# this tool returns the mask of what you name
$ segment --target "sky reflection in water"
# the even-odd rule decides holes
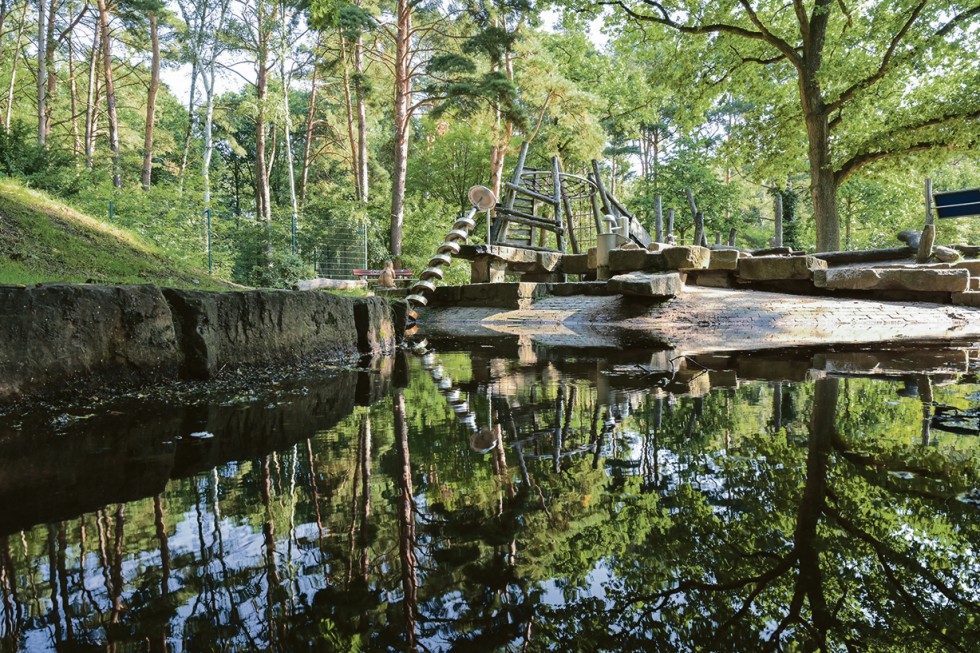
[[[674,363],[674,375],[659,374],[655,353],[603,357],[523,349],[495,358],[499,349],[385,361],[370,372],[342,371],[330,379],[308,379],[205,400],[123,402],[97,414],[7,415],[0,424],[0,651],[413,650],[910,650],[972,650],[978,638],[978,405],[977,350],[704,356]]]

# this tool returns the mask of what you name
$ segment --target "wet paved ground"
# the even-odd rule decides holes
[[[529,336],[546,344],[575,346],[620,347],[627,343],[661,344],[684,353],[821,344],[963,339],[980,338],[980,309],[961,306],[906,302],[889,302],[802,296],[766,292],[686,286],[683,295],[658,305],[616,296],[545,297],[526,309],[447,307],[423,310],[420,322],[424,334],[454,336],[490,336],[502,333]]]

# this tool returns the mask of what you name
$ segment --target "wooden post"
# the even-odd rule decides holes
[[[687,188],[686,193],[688,202],[692,217],[696,217],[697,213],[697,208],[692,190],[688,189]]]
[[[561,171],[560,162],[556,156],[555,161],[558,172],[558,176],[556,180],[559,185],[559,194],[564,212],[565,216],[565,221],[573,254],[580,254],[575,231],[575,226],[573,223],[573,216],[570,201],[561,184]]]
[[[593,171],[601,202],[604,215],[607,214],[619,217],[619,213],[615,208],[610,201],[601,176],[598,161],[593,158],[592,165]]]
[[[783,209],[782,194],[777,192],[774,202],[775,224],[775,233],[773,246],[778,247],[783,246]]]
[[[674,242],[674,211],[673,207],[668,209],[667,217],[666,238],[667,242],[672,243]]]
[[[554,219],[556,227],[556,237],[558,250],[565,253],[565,247],[563,229],[562,225],[563,221],[562,214],[560,170],[558,156],[552,158],[552,166],[554,201]]]
[[[692,242],[692,246],[700,246],[705,238],[704,231],[704,218],[702,212],[699,211],[695,213],[694,220],[694,236]]]
[[[728,238],[728,245],[732,247],[736,246],[736,240],[737,230],[734,226],[730,230]]]
[[[530,143],[526,140],[522,145],[518,158],[512,182],[515,185],[519,185],[525,163],[527,153]],[[493,222],[491,233],[491,242],[498,242],[506,237],[506,219],[498,219]],[[506,203],[507,210],[513,210],[514,202],[516,198],[516,194],[512,189]]]
[[[603,218],[599,204],[599,196],[598,185],[597,190],[590,196],[590,200],[597,233],[598,234],[604,233]],[[588,177],[595,184],[596,184],[594,175],[590,173]]]
[[[925,224],[934,224],[934,218],[932,210],[932,194],[933,196],[932,181],[928,176],[925,181]]]
[[[655,198],[654,208],[655,216],[655,242],[663,242],[663,223],[662,200],[661,195],[656,195]]]
[[[715,237],[715,245],[720,247],[721,243],[721,239],[722,235],[721,232],[716,232]]]

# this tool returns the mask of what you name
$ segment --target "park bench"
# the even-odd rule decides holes
[[[353,269],[352,274],[356,279],[368,281],[368,283],[377,282],[383,271],[379,269],[375,270],[367,269]],[[406,286],[414,277],[412,269],[395,269],[394,273],[396,285]]]
[[[954,218],[976,216],[980,216],[980,188],[958,190],[933,193],[934,207],[938,218]]]

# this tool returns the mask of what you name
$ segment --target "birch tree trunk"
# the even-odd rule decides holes
[[[11,77],[8,89],[6,109],[4,124],[5,131],[9,132],[12,116],[12,108],[14,96],[17,68],[21,52],[23,34],[26,27],[26,20],[27,10],[29,3],[25,2],[18,28],[11,70]]]
[[[77,157],[81,152],[81,142],[78,121],[78,95],[74,48],[74,42],[71,29],[66,34],[68,53],[69,82],[70,92],[71,129],[73,148],[73,154]],[[69,24],[73,24],[74,20],[74,3],[69,4]]]
[[[213,152],[213,119],[214,97],[215,69],[213,65],[208,72],[201,78],[204,84],[206,97],[204,136],[204,150],[202,162],[202,174],[204,185],[203,201],[206,208],[210,206],[211,197],[210,176],[210,165]]]
[[[255,177],[256,211],[257,219],[271,223],[271,202],[266,151],[266,112],[268,76],[269,32],[265,24],[267,20],[264,0],[257,0],[257,59],[256,74],[257,108],[255,130],[256,141],[255,164]],[[267,253],[271,259],[271,244],[267,244]]]
[[[142,186],[144,191],[149,190],[151,184],[154,130],[156,99],[160,83],[160,73],[161,59],[157,12],[149,12],[149,22],[152,52],[151,67],[151,75],[147,98],[146,116],[144,138],[144,154],[142,170]]]

